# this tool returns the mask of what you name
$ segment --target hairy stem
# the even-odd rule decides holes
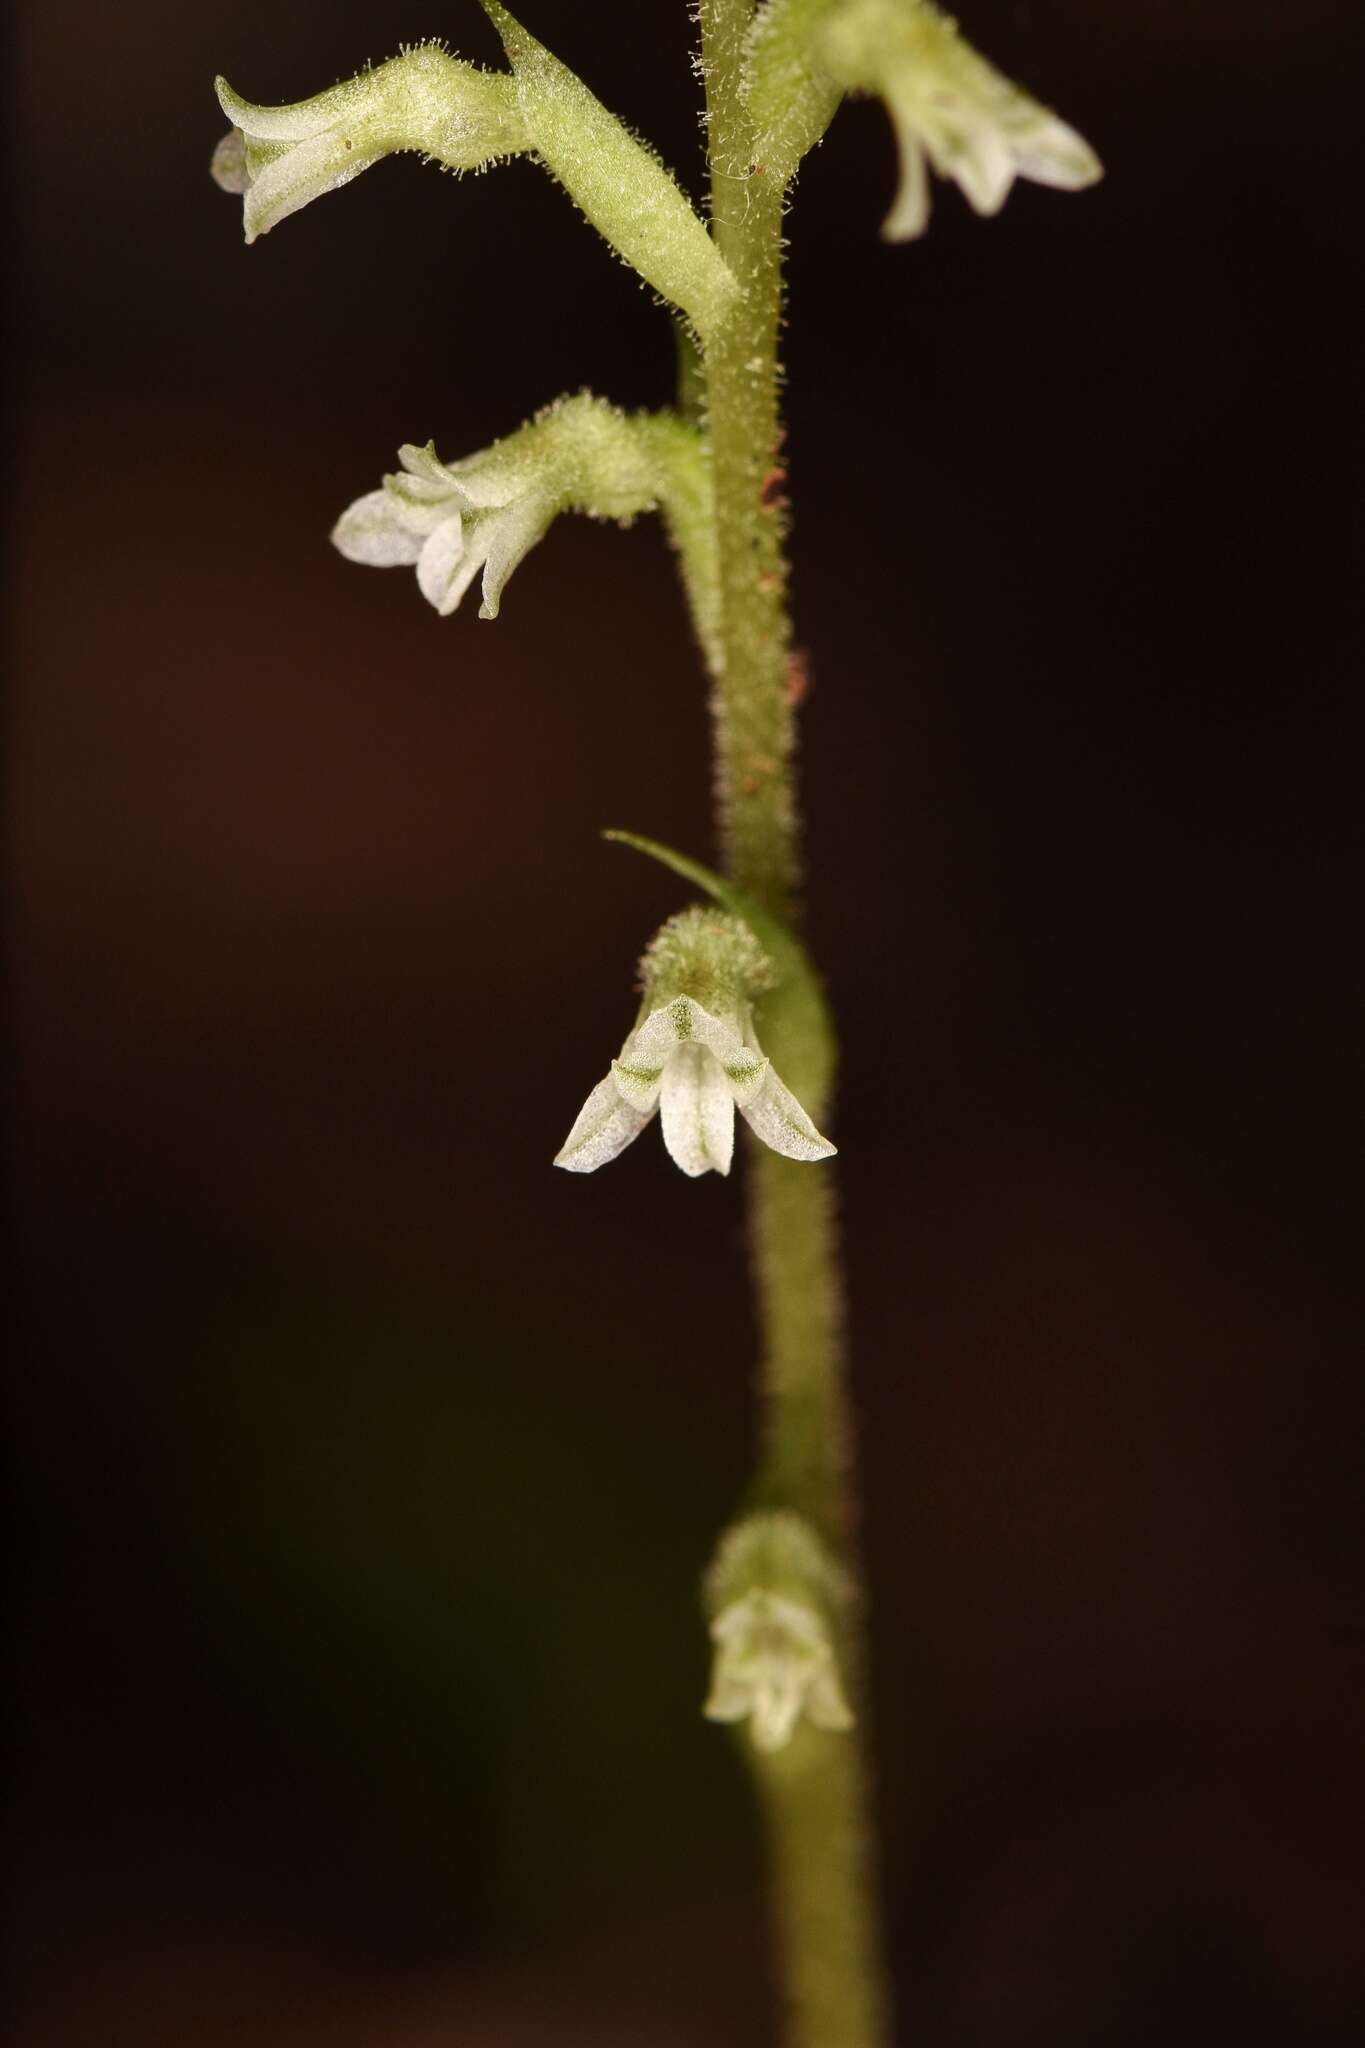
[[[714,236],[743,287],[738,305],[708,341],[705,357],[706,416],[714,479],[720,593],[719,628],[712,666],[718,824],[728,878],[769,912],[794,925],[800,917],[792,694],[788,688],[789,625],[777,346],[781,299],[783,190],[753,159],[753,136],[742,91],[744,42],[753,17],[753,0],[700,0]],[[864,1753],[860,1733],[825,1733],[803,1725],[783,1751],[754,1757],[772,1861],[777,1952],[790,2048],[883,2048],[889,2035],[868,1823]],[[857,1582],[855,1511],[843,1336],[842,1286],[831,1170],[755,1151],[749,1177],[753,1255],[763,1342],[764,1456],[756,1490],[763,1505],[796,1509],[815,1525]],[[829,1071],[827,1029],[818,1006],[785,999],[780,987],[763,1007],[764,1042],[778,1070],[790,1076]],[[839,1651],[856,1708],[862,1661],[855,1598]],[[813,1098],[806,1105],[819,1121],[825,1105]]]
[[[786,685],[790,633],[786,601],[785,506],[778,398],[777,334],[780,308],[782,194],[751,161],[752,135],[740,88],[743,39],[753,11],[747,0],[703,0],[701,19],[706,69],[713,232],[743,290],[737,306],[710,339],[705,358],[708,426],[713,462],[724,640],[722,671],[713,679],[717,793],[724,860],[733,879],[767,910],[788,919],[794,910],[797,858],[792,781],[793,718]]]

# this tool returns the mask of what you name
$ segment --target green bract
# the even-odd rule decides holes
[[[747,69],[747,94],[756,136],[755,153],[766,175],[786,184],[804,155],[819,141],[842,99],[844,90],[816,64],[812,34],[831,6],[831,0],[772,0],[757,17],[750,38]]]
[[[480,0],[502,38],[516,78],[519,108],[537,155],[608,242],[661,295],[688,315],[703,338],[719,324],[737,292],[736,280],[686,196],[656,156],[596,99],[580,79],[537,41],[495,0]]]

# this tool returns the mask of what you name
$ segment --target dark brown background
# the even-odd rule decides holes
[[[551,1173],[549,1157],[630,1020],[633,956],[679,895],[665,875],[596,836],[616,822],[708,854],[706,720],[660,535],[563,521],[518,576],[497,625],[431,615],[411,580],[341,563],[326,531],[409,437],[463,454],[584,382],[629,405],[668,397],[668,324],[531,164],[461,184],[390,162],[244,252],[238,208],[208,183],[215,69],[258,101],[290,100],[432,31],[493,62],[495,39],[470,5],[54,4],[24,10],[14,122],[26,371],[9,530],[17,655],[10,772],[23,1295],[19,1425],[21,2039],[38,2044],[695,2044],[768,2040],[758,1864],[739,1764],[695,1712],[706,1671],[694,1576],[744,1477],[752,1422],[740,1186],[684,1183],[652,1136],[592,1181]],[[1109,178],[1077,199],[1022,188],[988,225],[941,187],[923,246],[877,241],[894,174],[885,117],[851,108],[804,175],[791,225],[790,423],[799,627],[817,682],[802,723],[813,933],[845,1023],[840,1139],[877,1637],[875,1704],[890,1920],[907,2043],[1344,2042],[1365,2019],[1358,1899],[1361,1735],[1359,643],[1350,603],[1362,154],[1353,6],[976,0],[965,28],[1095,139]],[[525,0],[526,21],[698,183],[685,7]]]

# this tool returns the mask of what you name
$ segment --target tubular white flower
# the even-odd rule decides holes
[[[959,34],[956,24],[927,0],[773,0],[756,27],[752,48],[751,99],[785,175],[820,133],[832,110],[827,88],[881,97],[893,123],[901,160],[901,184],[882,233],[893,241],[922,234],[929,216],[928,166],[957,182],[975,211],[986,216],[1000,210],[1016,176],[1066,190],[1080,189],[1101,177],[1100,160],[1079,134],[997,71]]]
[[[694,910],[668,921],[644,959],[646,995],[640,1018],[608,1073],[590,1093],[554,1163],[573,1172],[592,1172],[616,1157],[658,1112],[667,1153],[689,1178],[711,1171],[728,1174],[732,1162],[736,1108],[766,1146],[792,1159],[809,1163],[832,1156],[835,1150],[773,1070],[755,1037],[751,998],[762,989],[769,965],[745,925],[728,913]]]
[[[473,456],[446,465],[430,444],[399,449],[401,470],[348,508],[333,530],[332,541],[347,559],[373,566],[415,565],[420,591],[443,617],[453,612],[482,571],[481,618],[496,618],[508,578],[560,512],[572,511],[625,524],[640,512],[683,505],[684,487],[695,496],[698,435],[670,415],[627,415],[585,393],[556,401],[514,434]],[[688,536],[672,517],[669,523],[685,552]]]
[[[855,1724],[841,1685],[831,1642],[822,1618],[810,1605],[758,1588],[724,1608],[710,1626],[716,1650],[712,1687],[702,1712],[709,1719],[720,1722],[750,1721],[755,1746],[771,1753],[788,1743],[802,1714],[815,1728],[844,1732]]]
[[[817,42],[822,64],[840,84],[883,97],[896,132],[902,171],[900,190],[882,230],[887,239],[910,239],[924,231],[930,210],[925,155],[941,177],[953,177],[976,212],[987,216],[999,211],[1017,175],[1060,189],[1081,189],[1101,176],[1100,161],[1079,134],[997,71],[960,36],[955,23],[925,0],[849,0],[827,22]]]
[[[770,1753],[786,1745],[802,1716],[820,1730],[845,1731],[855,1724],[839,1673],[829,1614],[849,1602],[850,1585],[806,1520],[787,1509],[747,1516],[729,1530],[706,1577],[705,1596],[715,1654],[711,1687],[702,1712],[719,1723],[749,1721],[755,1746]]]
[[[220,187],[243,196],[245,233],[248,244],[312,200],[346,184],[385,155],[411,150],[456,171],[479,168],[529,148],[512,77],[463,63],[434,44],[424,44],[301,103],[279,107],[258,107],[238,96],[221,76],[214,82],[219,103],[234,127],[215,151],[211,170]]]

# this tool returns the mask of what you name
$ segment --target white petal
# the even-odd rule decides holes
[[[210,164],[210,173],[215,183],[223,190],[237,196],[244,195],[252,179],[247,167],[243,133],[234,126],[217,144]]]
[[[829,1667],[819,1673],[811,1683],[807,1695],[805,1709],[807,1717],[816,1728],[834,1731],[843,1731],[853,1727],[855,1718],[850,1709],[839,1682],[838,1673],[831,1660]]]
[[[460,519],[462,507],[451,486],[441,487],[403,472],[385,475],[382,483],[398,507],[404,526],[424,540],[452,518]]]
[[[398,516],[407,530],[424,540],[450,518],[459,516],[460,506],[449,489],[437,494],[432,487],[403,473],[384,475],[383,484],[398,510]]]
[[[342,116],[335,89],[306,102],[276,107],[259,107],[242,99],[220,75],[215,81],[215,90],[222,110],[231,123],[246,134],[270,140],[299,141],[315,135],[335,125]]]
[[[1011,135],[1010,139],[1019,175],[1044,185],[1063,190],[1083,189],[1103,176],[1100,160],[1083,137],[1058,117],[1040,109],[1037,122]]]
[[[423,446],[404,444],[399,450],[399,459],[404,471],[411,477],[441,487],[444,494],[449,495],[455,482],[452,472],[436,456],[434,441]]]
[[[609,1162],[637,1137],[650,1119],[648,1113],[641,1113],[622,1100],[610,1075],[600,1082],[589,1095],[554,1163],[570,1171],[590,1172]]]
[[[735,1099],[723,1070],[712,1055],[702,1053],[701,1120],[707,1150],[715,1170],[727,1176],[732,1164],[735,1139]]]
[[[676,1164],[691,1178],[712,1170],[728,1175],[733,1154],[734,1132],[734,1101],[718,1063],[701,1045],[679,1044],[664,1068],[661,1085],[660,1108],[665,1146]]]
[[[687,1004],[689,1035],[723,1062],[735,1061],[744,1062],[745,1050],[743,1030],[737,1019],[715,1015],[690,998],[681,998]]]
[[[705,1717],[716,1722],[732,1723],[746,1719],[752,1707],[752,1687],[738,1680],[726,1669],[723,1660],[719,1660],[710,1691],[702,1710]]]
[[[465,560],[461,565],[452,583],[447,611],[453,611],[462,601],[471,584],[484,565],[484,552],[478,547],[477,531],[474,540],[469,543]]]
[[[384,476],[384,483],[397,499],[416,512],[423,514],[435,509],[439,518],[447,508],[463,510],[463,502],[454,486],[449,483],[440,483],[404,472]]]
[[[345,185],[374,164],[385,153],[382,148],[356,149],[347,153],[335,135],[328,130],[286,150],[267,165],[248,187],[244,203],[245,236],[249,244],[316,198]]]
[[[930,206],[929,182],[925,154],[916,128],[895,102],[888,102],[896,137],[900,166],[900,181],[893,206],[881,229],[883,238],[892,242],[914,239],[924,232],[929,220]]]
[[[1005,201],[1015,175],[1015,160],[1003,131],[995,120],[970,108],[925,121],[922,132],[931,161],[941,176],[954,178],[976,213],[985,216],[996,214]]]
[[[678,996],[653,1011],[632,1037],[623,1056],[648,1066],[662,1065],[675,1045],[694,1042],[704,1046],[724,1063],[734,1062],[746,1063],[746,1050],[742,1031],[738,1021],[718,1017],[707,1011],[691,997]]]
[[[735,1103],[742,1108],[751,1103],[762,1090],[770,1068],[769,1060],[755,1049],[747,1047],[733,1059],[723,1061],[723,1070]]]
[[[560,482],[543,450],[536,450],[533,427],[522,429],[490,447],[453,462],[448,467],[471,505],[484,509],[502,509],[530,493],[556,496]]]
[[[336,523],[331,536],[333,543],[347,559],[373,566],[411,565],[417,562],[422,549],[422,539],[411,532],[403,520],[400,507],[389,491],[382,489],[367,494],[352,504]]]
[[[663,1065],[650,1069],[633,1062],[614,1061],[611,1070],[613,1080],[623,1100],[645,1115],[651,1114],[658,1103]]]
[[[555,515],[554,501],[532,496],[519,501],[499,512],[486,514],[480,522],[480,539],[484,547],[486,565],[483,580],[483,600],[480,610],[480,618],[491,619],[497,618],[503,589],[521,560],[543,536]]]
[[[662,1068],[678,1044],[691,1035],[680,1005],[686,999],[679,999],[655,1010],[634,1032],[623,1049],[622,1058],[631,1064],[645,1069]]]
[[[434,528],[422,548],[417,565],[418,582],[423,595],[443,617],[453,612],[469,578],[457,585],[457,573],[461,568],[465,551],[462,523],[459,513],[455,511]]]
[[[795,1097],[769,1068],[765,1086],[752,1102],[740,1105],[742,1115],[764,1144],[786,1157],[803,1162],[816,1161],[833,1155],[836,1148],[822,1137]]]
[[[752,1713],[752,1735],[757,1748],[770,1753],[782,1749],[790,1738],[801,1713],[803,1696],[801,1686],[795,1675],[781,1670],[764,1674],[755,1684]]]

